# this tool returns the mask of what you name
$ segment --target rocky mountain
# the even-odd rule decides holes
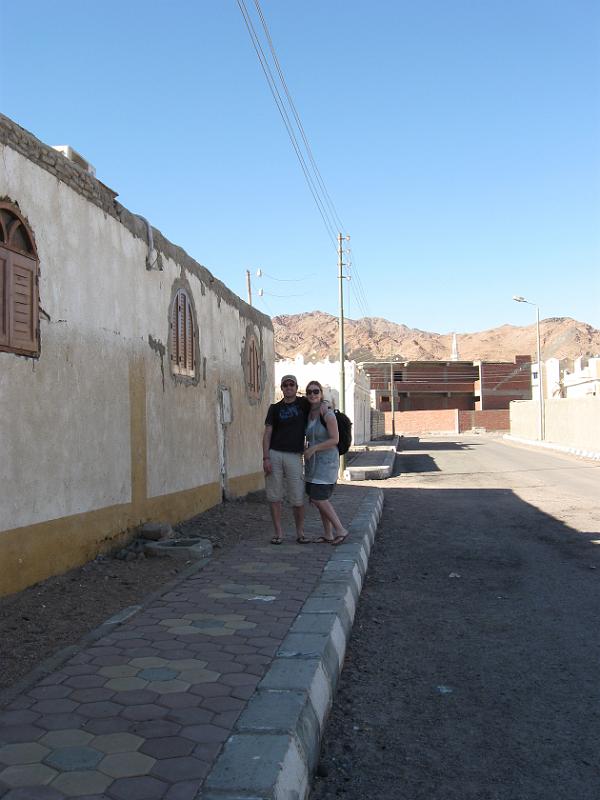
[[[377,317],[370,317],[356,320],[346,319],[344,329],[346,354],[350,360],[363,361],[396,358],[400,360],[431,360],[450,359],[452,347],[452,334],[443,335],[412,328]],[[292,358],[301,353],[306,360],[338,359],[338,317],[318,311],[299,314],[276,316],[273,320],[277,358]],[[516,355],[529,355],[536,361],[536,325],[520,327],[509,324],[476,333],[456,333],[459,360],[513,361]],[[560,317],[540,320],[543,359],[554,357],[572,359],[582,355],[600,355],[600,331],[585,323],[569,318]]]

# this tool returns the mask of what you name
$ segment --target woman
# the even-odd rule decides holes
[[[325,415],[321,418],[321,404],[323,400],[323,390],[319,381],[310,381],[306,388],[306,394],[310,407],[306,429],[307,448],[304,453],[306,490],[311,502],[319,511],[325,534],[314,541],[339,545],[344,541],[348,534],[338,517],[329,499],[337,481],[339,466],[339,457],[337,446],[339,436],[336,418],[332,409],[328,409]]]

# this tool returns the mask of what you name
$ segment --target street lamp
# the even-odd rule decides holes
[[[540,322],[539,317],[539,306],[523,297],[524,296],[513,296],[513,300],[520,303],[525,303],[536,307],[536,328],[537,348],[538,374],[539,415],[539,438],[541,442],[545,439],[545,422],[544,405],[543,382],[543,371],[541,357]]]

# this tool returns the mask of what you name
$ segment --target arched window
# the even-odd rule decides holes
[[[6,203],[0,203],[0,351],[33,356],[39,355],[38,260],[32,234],[24,220],[13,205]]]
[[[196,368],[195,345],[195,324],[193,316],[193,309],[188,295],[184,289],[178,289],[173,300],[170,315],[170,334],[171,338],[170,353],[172,372],[179,375],[194,377]]]
[[[251,336],[248,349],[247,383],[249,392],[252,397],[257,397],[260,393],[261,380],[260,367],[260,354],[257,341],[255,336]]]

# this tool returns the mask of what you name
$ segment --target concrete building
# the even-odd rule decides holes
[[[7,594],[82,563],[127,538],[129,530],[146,521],[178,522],[230,497],[262,488],[261,437],[273,379],[274,344],[271,320],[241,300],[197,262],[116,201],[116,194],[85,169],[0,115],[0,476],[0,594]]]
[[[531,376],[529,356],[517,356],[513,362],[459,361],[393,361],[365,362],[364,366],[370,377],[373,408],[385,413],[384,429],[387,434],[442,433],[451,434],[477,429],[500,431],[509,429],[509,405],[512,400],[531,399]],[[459,354],[454,340],[453,356]]]
[[[374,408],[383,411],[406,411],[451,409],[468,410],[492,410],[507,409],[512,400],[531,398],[530,356],[516,356],[514,362],[458,361],[408,361],[364,362],[364,367],[370,377]]]
[[[543,362],[544,374],[544,382],[543,386],[545,398],[568,398],[592,396],[600,396],[600,357],[586,357],[582,356],[575,359],[560,359],[552,358]],[[537,387],[539,378],[537,364],[532,364],[532,387]],[[537,388],[533,388],[535,399]]]
[[[369,441],[371,437],[370,408],[370,382],[366,372],[353,361],[347,361],[344,366],[345,370],[345,412],[353,423],[353,444],[361,444]],[[317,380],[323,385],[325,397],[330,400],[337,409],[340,405],[339,395],[340,379],[340,361],[305,362],[301,354],[294,359],[280,360],[275,362],[275,397],[280,398],[279,386],[282,376],[288,373],[296,375],[302,393],[309,380]]]

